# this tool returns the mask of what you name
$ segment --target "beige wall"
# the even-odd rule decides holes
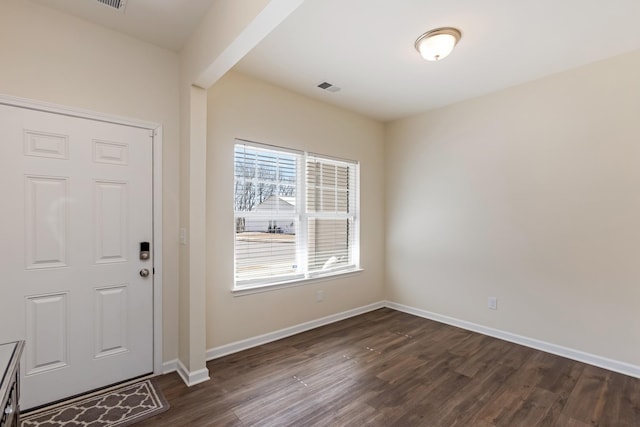
[[[640,51],[594,64],[500,92],[388,124],[386,131],[386,286],[388,300],[640,366],[640,226]],[[498,297],[498,311],[487,310],[487,296]]]
[[[293,93],[232,71],[209,89],[208,114],[207,188],[207,348],[212,348],[376,302],[382,299],[384,272],[383,237],[383,125],[370,119]],[[365,271],[338,279],[312,283],[296,287],[243,296],[233,296],[230,291],[233,285],[233,153],[234,137],[361,161],[361,209],[362,213],[361,234],[361,264]],[[319,289],[325,290],[325,301],[317,303],[315,297]]]
[[[164,361],[177,358],[178,290],[178,181],[179,159],[178,138],[179,131],[178,92],[179,65],[177,54],[100,27],[87,22],[23,0],[1,0],[0,5],[0,93],[163,124],[163,154],[164,320]]]

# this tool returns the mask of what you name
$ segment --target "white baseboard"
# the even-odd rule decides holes
[[[206,360],[208,361],[251,348],[284,338],[322,326],[336,322],[381,308],[385,307],[385,302],[378,302],[372,304],[332,315],[279,330],[258,336],[209,349],[206,353]]]
[[[185,383],[188,387],[210,380],[209,373],[207,368],[192,372],[189,371],[179,359],[177,362],[177,373]]]
[[[512,333],[491,328],[470,322],[442,315],[389,301],[385,301],[385,306],[389,308],[464,329],[518,344],[595,366],[637,378],[640,378],[640,366],[634,365],[600,356],[565,347]]]
[[[352,317],[385,307],[435,321],[521,345],[581,362],[640,379],[640,366],[627,363],[569,348],[505,331],[500,330],[401,304],[389,301],[383,301],[376,303],[328,316],[262,335],[224,345],[207,350],[206,355],[207,361],[245,350]],[[177,370],[187,385],[193,385],[208,379],[208,371],[202,374],[198,372],[188,375],[186,370],[180,361],[169,361],[164,364],[165,372],[171,372],[172,366],[177,363]],[[198,379],[200,374],[205,379]]]
[[[172,360],[163,362],[162,367],[162,371],[161,373],[162,375],[170,373],[177,371],[178,361],[178,359],[174,359]]]

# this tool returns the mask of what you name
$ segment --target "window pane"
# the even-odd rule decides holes
[[[325,163],[317,160],[308,160],[306,167],[306,203],[308,212],[343,213],[349,213],[351,204],[349,198],[354,196],[350,192],[350,186],[353,181],[353,177],[354,167],[339,165]]]
[[[321,164],[321,168],[322,172],[321,171],[322,187],[335,187],[336,183],[336,166],[327,164]]]
[[[309,271],[325,270],[336,267],[352,264],[351,254],[351,250],[353,238],[353,233],[351,232],[352,220],[348,219],[320,219],[312,218],[308,220],[308,259]]]
[[[336,194],[336,211],[339,212],[343,213],[347,213],[350,211],[349,208],[350,204],[349,203],[349,192],[347,191],[342,190],[338,190]]]
[[[297,156],[289,153],[258,149],[236,144],[234,170],[235,179],[234,192],[234,211],[239,212],[255,211],[264,203],[273,196],[289,197],[289,204],[295,206],[296,184]]]
[[[297,265],[295,219],[256,219],[249,217],[236,218],[235,254],[236,272],[236,279],[243,280],[277,276],[296,273],[298,269]],[[242,223],[242,227],[238,227],[238,223]]]
[[[337,188],[340,189],[344,190],[348,189],[349,185],[349,167],[347,166],[338,166],[336,170]]]

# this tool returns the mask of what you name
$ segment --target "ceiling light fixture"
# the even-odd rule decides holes
[[[455,28],[449,27],[442,27],[427,32],[423,34],[416,40],[415,45],[416,49],[420,52],[424,59],[431,61],[437,61],[442,59],[449,55],[457,44],[461,37],[461,32]]]

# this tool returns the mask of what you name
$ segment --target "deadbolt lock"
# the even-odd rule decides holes
[[[148,260],[150,257],[150,246],[149,242],[140,242],[140,260]]]

